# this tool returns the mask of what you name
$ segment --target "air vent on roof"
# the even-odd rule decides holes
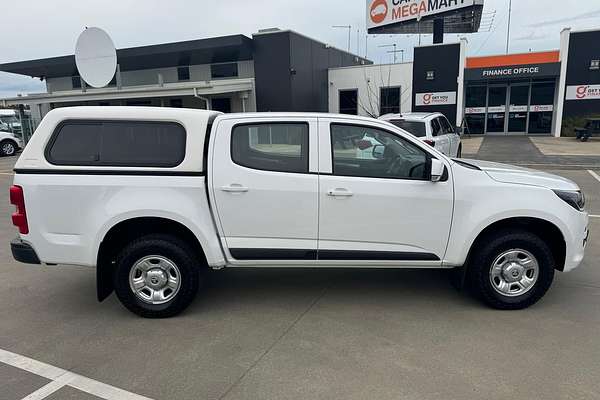
[[[259,29],[258,33],[262,33],[277,32],[282,30],[279,28],[268,28],[264,29]]]

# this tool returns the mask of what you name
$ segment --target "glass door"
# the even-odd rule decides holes
[[[531,94],[531,102],[529,118],[529,134],[550,134],[552,131],[555,92],[556,88],[556,84],[554,81],[546,82],[534,82],[532,83]]]
[[[505,133],[507,93],[508,86],[505,85],[501,86],[489,86],[488,89],[487,125],[486,130],[486,134],[503,134]]]
[[[511,85],[509,97],[510,98],[508,128],[508,133],[517,133],[524,134],[527,130],[527,121],[529,105],[529,93],[530,85],[528,84],[516,85]]]
[[[473,134],[484,134],[486,125],[486,110],[487,86],[484,85],[480,86],[468,86],[466,90],[465,103],[465,119],[468,129],[468,133]]]

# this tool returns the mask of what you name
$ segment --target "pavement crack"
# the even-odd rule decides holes
[[[327,291],[329,287],[325,287],[321,292],[309,305],[277,338],[248,368],[218,399],[221,400],[225,398],[234,388],[238,386],[241,381],[245,378],[250,371],[254,369],[256,365],[262,361],[281,340],[290,332],[307,313],[311,311],[318,302],[323,298]]]

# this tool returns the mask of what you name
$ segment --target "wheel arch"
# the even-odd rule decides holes
[[[559,227],[553,223],[545,219],[536,217],[511,217],[496,221],[488,225],[476,236],[469,249],[465,265],[468,265],[469,260],[474,250],[484,241],[492,235],[501,231],[511,229],[519,229],[527,231],[536,235],[549,244],[555,263],[555,269],[561,271],[564,269],[566,254],[566,242],[563,234]]]
[[[122,220],[114,224],[103,236],[98,248],[96,265],[97,283],[97,293],[98,301],[102,301],[108,297],[114,290],[113,283],[115,264],[115,259],[119,252],[127,243],[140,237],[155,233],[162,233],[172,235],[186,242],[197,258],[203,265],[207,265],[206,256],[205,252],[198,238],[191,229],[182,223],[166,217],[146,216],[142,217],[134,217]]]

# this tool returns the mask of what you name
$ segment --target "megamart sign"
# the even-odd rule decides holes
[[[367,0],[367,28],[370,29],[388,25],[411,21],[435,15],[483,4],[482,0]]]

